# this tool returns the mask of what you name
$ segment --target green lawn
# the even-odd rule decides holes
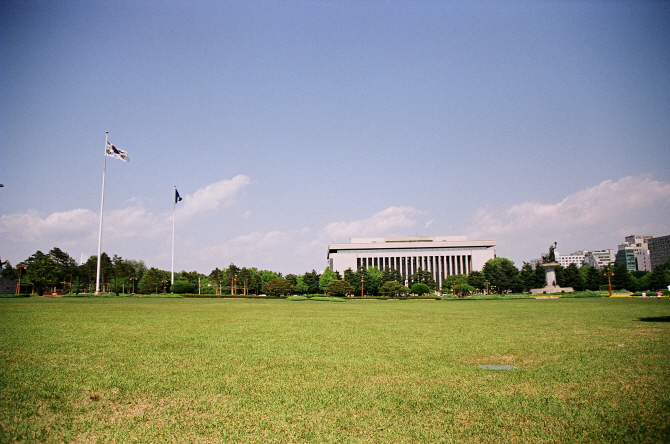
[[[670,301],[666,299],[577,299],[466,301],[347,301],[343,303],[307,301],[259,300],[28,298],[0,300],[0,442],[467,442],[670,442]],[[499,371],[478,369],[483,363],[516,365],[517,370]]]

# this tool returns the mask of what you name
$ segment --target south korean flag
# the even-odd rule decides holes
[[[106,145],[105,154],[106,156],[121,160],[125,162],[129,162],[130,158],[126,152],[117,148],[109,142],[107,140]]]

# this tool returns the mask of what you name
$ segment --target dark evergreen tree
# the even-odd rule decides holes
[[[657,266],[649,276],[649,286],[654,290],[662,290],[667,289],[670,284],[670,278],[669,274],[670,270],[670,260],[662,264]]]
[[[582,275],[579,269],[573,262],[564,270],[564,278],[565,287],[572,287],[576,291],[584,291],[584,280]]]
[[[320,274],[313,269],[312,272],[306,272],[303,276],[303,282],[308,285],[309,291],[308,289],[309,294],[316,294],[320,292],[319,286]]]
[[[525,291],[529,291],[534,288],[540,288],[542,287],[537,287],[535,282],[536,278],[535,273],[530,263],[524,262],[520,272],[519,276],[522,282]]]
[[[622,264],[614,264],[613,270],[614,274],[611,278],[612,280],[612,288],[618,290],[628,290],[633,289],[634,285],[632,277],[630,273],[627,269],[626,265]]]
[[[584,284],[584,288],[588,290],[595,291],[599,290],[601,285],[606,282],[606,278],[603,280],[604,277],[601,270],[587,265],[585,265],[581,268],[587,267],[585,271]]]

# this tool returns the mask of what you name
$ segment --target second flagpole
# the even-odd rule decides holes
[[[174,284],[174,249],[175,227],[175,219],[176,197],[176,185],[174,186],[173,205],[173,223],[172,244],[172,251],[171,272],[171,284]]]

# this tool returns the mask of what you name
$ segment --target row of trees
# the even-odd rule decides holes
[[[92,256],[83,264],[77,265],[76,261],[65,252],[56,247],[46,254],[39,250],[28,258],[14,267],[7,261],[2,264],[2,277],[16,281],[21,280],[21,293],[39,293],[56,291],[75,292],[88,292],[94,290],[97,268],[97,256]],[[118,292],[128,290],[143,276],[147,269],[143,261],[128,260],[115,255],[111,258],[105,253],[101,253],[101,287],[108,291]]]
[[[539,263],[534,267],[525,261],[521,269],[517,269],[512,261],[506,258],[498,257],[487,262],[481,271],[474,271],[467,275],[450,276],[443,281],[442,291],[451,291],[457,294],[478,291],[482,292],[486,290],[488,284],[490,292],[499,293],[513,292],[518,293],[546,286],[544,269]],[[612,289],[619,290],[640,291],[665,289],[670,283],[668,273],[670,269],[670,260],[664,264],[657,267],[653,272],[643,271],[629,272],[624,264],[613,264],[608,268],[614,273],[611,277]],[[556,268],[556,275],[557,285],[561,287],[572,287],[575,291],[591,290],[595,291],[608,286],[608,278],[604,273],[606,269],[598,269],[585,264],[579,268],[575,264],[571,264],[567,267],[560,266]]]
[[[267,294],[272,295],[325,293],[329,294],[378,295],[419,294],[437,290],[437,285],[431,272],[420,268],[405,281],[399,271],[387,268],[382,271],[376,267],[345,270],[342,275],[327,268],[321,274],[313,270],[302,275],[288,274],[284,276],[278,272],[236,266],[232,263],[224,269],[215,268],[208,275],[183,270],[175,274],[175,283],[171,285],[171,272],[152,267],[148,269],[143,261],[129,260],[113,254],[111,258],[105,253],[101,254],[101,290],[108,292],[138,292],[144,294],[158,292],[218,294]],[[2,277],[17,281],[21,272],[21,292],[35,292],[41,294],[46,291],[92,292],[95,287],[97,256],[92,256],[83,264],[77,265],[75,260],[59,248],[54,248],[46,254],[38,251],[14,267],[7,261],[3,263]],[[494,293],[521,292],[545,286],[545,275],[543,266],[526,263],[519,270],[508,258],[498,257],[488,261],[481,271],[474,271],[467,275],[448,276],[442,283],[440,291],[461,294],[489,291]],[[629,272],[624,265],[613,264],[612,288],[636,291],[664,289],[670,284],[669,261],[650,272]],[[557,284],[562,287],[571,287],[578,291],[587,290],[598,290],[609,283],[602,270],[584,264],[581,268],[572,264],[565,268],[559,266],[556,270]]]

